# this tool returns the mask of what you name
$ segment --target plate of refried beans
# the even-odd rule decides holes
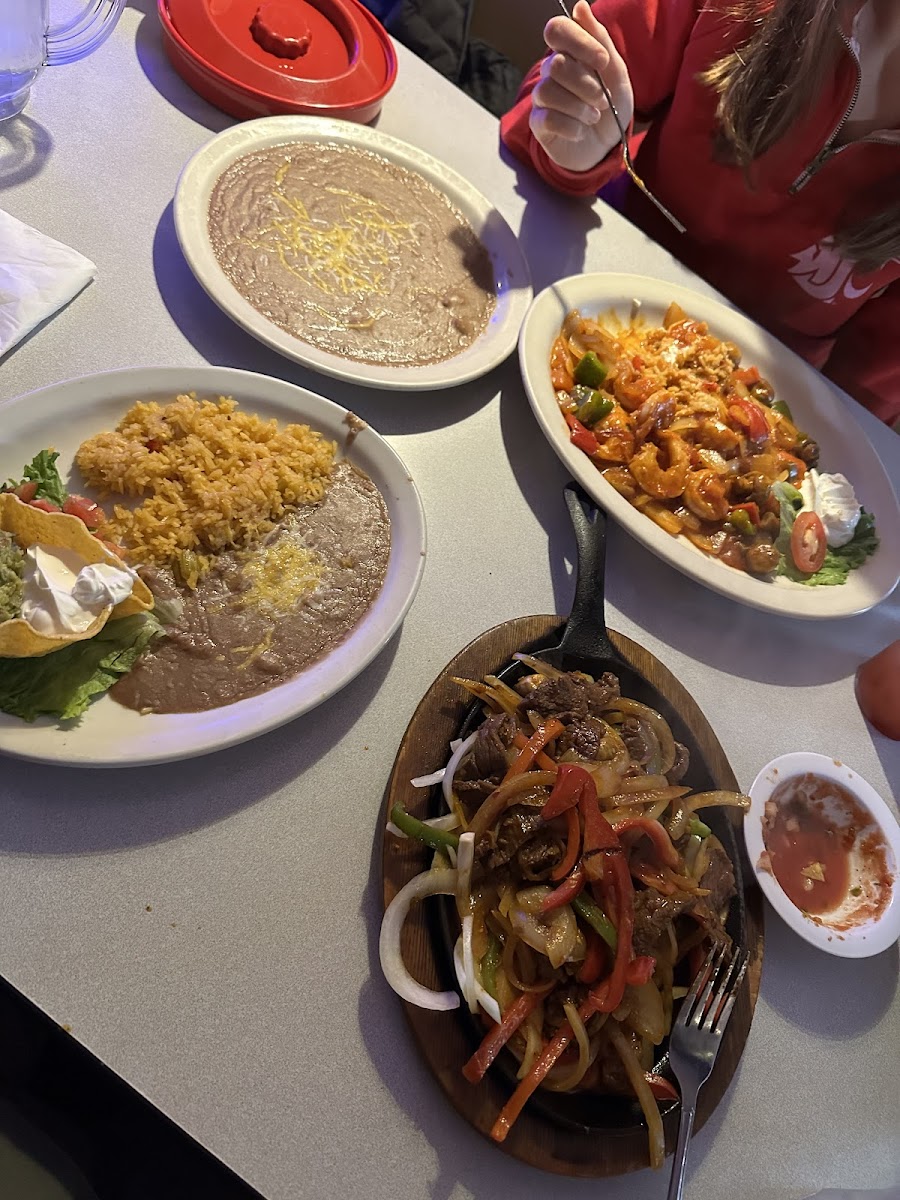
[[[376,387],[405,390],[426,390],[454,386],[484,374],[510,355],[532,296],[529,270],[515,235],[496,208],[459,174],[421,150],[377,130],[343,121],[301,116],[277,116],[247,122],[218,134],[188,162],[179,181],[174,206],[177,236],[189,266],[210,297],[243,329],[283,355],[331,376]]]

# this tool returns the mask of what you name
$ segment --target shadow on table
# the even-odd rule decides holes
[[[584,271],[587,240],[591,232],[602,225],[602,209],[590,198],[569,198],[555,191],[539,177],[534,169],[520,162],[501,144],[499,149],[501,158],[516,171],[515,191],[526,202],[518,234],[519,242],[530,268],[535,295],[557,280]],[[565,237],[548,236],[548,226],[565,228]]]
[[[601,1192],[605,1200],[643,1200],[662,1195],[668,1180],[668,1163],[658,1175],[647,1170],[612,1180],[574,1179],[548,1174],[512,1159],[479,1134],[455,1111],[417,1054],[414,1041],[404,1019],[401,1004],[383,978],[379,958],[379,936],[382,913],[382,838],[375,832],[368,885],[360,910],[367,929],[370,975],[358,995],[359,1026],[368,1054],[392,1096],[429,1142],[438,1160],[438,1171],[429,1182],[430,1200],[450,1200],[459,1185],[476,1200],[491,1200],[515,1196],[517,1200],[546,1200],[548,1195],[579,1200],[595,1200]],[[740,1072],[740,1063],[731,1084],[717,1109],[693,1140],[687,1174],[689,1181],[714,1146],[716,1136],[726,1116]],[[457,1018],[453,1012],[446,1014],[448,1022]]]
[[[135,49],[139,64],[151,85],[174,107],[193,120],[214,132],[218,132],[234,124],[236,119],[211,105],[196,92],[178,75],[164,51],[156,0],[129,0],[128,6],[144,14],[135,36]]]
[[[23,183],[39,174],[49,157],[53,146],[53,139],[46,128],[27,115],[20,115],[0,124],[0,191]]]
[[[670,567],[620,529],[615,529],[610,549],[610,600],[644,629],[686,655],[725,674],[786,687],[801,688],[826,684],[852,676],[865,653],[853,646],[863,646],[872,635],[865,616],[835,621],[809,621],[766,613],[721,596]]]
[[[556,612],[563,615],[570,613],[574,591],[573,565],[575,558],[574,535],[563,495],[563,489],[570,476],[546,440],[532,412],[516,362],[514,369],[504,374],[500,397],[500,415],[501,433],[507,457],[522,495],[535,517],[545,530],[548,541],[548,564],[552,582]]]
[[[898,987],[898,968],[900,953],[896,944],[870,959],[843,959],[828,955],[808,944],[777,918],[766,923],[766,941],[761,994],[763,999],[789,1022],[820,1037],[841,1041],[857,1037],[874,1027],[891,1005]],[[832,1003],[823,1002],[823,997],[832,997]]]
[[[181,251],[175,230],[173,206],[170,202],[160,217],[153,240],[153,267],[160,294],[171,317],[186,338],[208,362],[265,374],[300,385],[353,410],[383,435],[410,434],[442,428],[463,420],[488,403],[496,395],[500,368],[457,388],[434,391],[404,391],[364,388],[317,373],[267,348],[230,319],[210,298],[196,280]]]
[[[0,807],[0,853],[53,854],[87,854],[109,852],[171,839],[222,820],[265,799],[300,776],[347,735],[382,686],[398,647],[399,632],[369,667],[341,691],[314,711],[313,719],[298,718],[283,727],[247,743],[194,759],[137,769],[76,770],[3,759],[3,803]]]

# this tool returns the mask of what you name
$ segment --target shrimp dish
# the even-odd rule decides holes
[[[527,670],[513,688],[496,677],[453,680],[484,703],[483,719],[474,732],[455,747],[445,769],[412,782],[423,787],[440,785],[445,814],[424,822],[394,804],[387,836],[417,838],[433,852],[432,866],[402,887],[385,911],[379,951],[387,982],[408,1002],[434,1010],[457,1008],[461,998],[482,1023],[484,1037],[462,1069],[466,1080],[476,1086],[501,1054],[512,1064],[518,1082],[495,1121],[490,1136],[502,1143],[535,1089],[612,1094],[636,1098],[648,1127],[650,1165],[661,1166],[666,1148],[658,1102],[679,1098],[671,1082],[653,1069],[678,1007],[711,945],[731,941],[725,926],[735,893],[735,871],[723,846],[701,814],[711,806],[747,807],[747,796],[725,791],[694,793],[683,781],[690,772],[689,754],[659,712],[622,695],[617,676],[560,672],[537,658],[516,654]],[[412,902],[440,894],[454,897],[458,939],[453,952],[459,991],[434,992],[413,978],[403,960],[400,935]]]
[[[741,366],[741,351],[733,342],[722,341],[673,302],[660,325],[604,323],[571,311],[553,345],[550,358],[550,379],[573,445],[588,456],[612,488],[669,534],[686,538],[698,549],[732,567],[766,579],[784,578],[807,585],[840,584],[878,548],[874,517],[860,506],[851,483],[842,475],[819,470],[819,445],[796,425],[788,404],[754,366]]]

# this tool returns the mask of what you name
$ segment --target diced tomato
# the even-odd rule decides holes
[[[827,544],[824,526],[818,514],[810,511],[803,511],[798,514],[794,523],[791,535],[791,555],[798,570],[805,574],[814,574],[820,569],[824,562],[827,550]]]
[[[37,491],[38,485],[36,481],[29,481],[21,484],[14,490],[14,494],[22,501],[29,504],[34,498]]]
[[[805,477],[807,469],[805,462],[799,458],[783,450],[779,450],[777,455],[779,463],[788,468],[789,478],[789,482],[798,485],[802,482]]]
[[[747,386],[749,386],[759,381],[761,377],[758,369],[754,365],[747,368],[740,368],[734,371],[734,377]]]
[[[701,385],[702,390],[712,394],[717,393],[719,389],[717,384],[712,381],[704,381]]]
[[[78,517],[90,529],[96,529],[104,523],[105,515],[102,509],[97,504],[82,496],[74,494],[68,497],[63,506],[64,513]]]
[[[644,369],[645,365],[644,360],[640,356],[636,355],[632,358],[632,365],[634,369],[640,371]]]
[[[759,406],[749,399],[736,397],[731,400],[728,410],[730,416],[747,431],[750,438],[755,441],[762,441],[768,436],[769,426]]]
[[[104,546],[112,553],[124,561],[126,558],[126,551],[119,545],[113,542],[103,539],[99,539]]]
[[[53,504],[49,501],[43,498],[39,498],[37,499],[33,499],[29,502],[31,506],[44,512],[53,513],[60,511],[59,507]]]

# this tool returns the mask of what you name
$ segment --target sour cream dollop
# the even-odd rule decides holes
[[[103,563],[90,564],[78,553],[64,548],[46,546],[38,543],[28,549],[23,567],[23,598],[21,615],[36,631],[47,636],[58,636],[84,632],[105,610],[118,604],[131,595],[134,579],[132,571]]]
[[[833,548],[842,547],[852,540],[862,510],[851,484],[842,474],[821,473],[815,470],[810,470],[800,487],[804,502],[804,508],[817,513],[825,529],[827,544]]]

